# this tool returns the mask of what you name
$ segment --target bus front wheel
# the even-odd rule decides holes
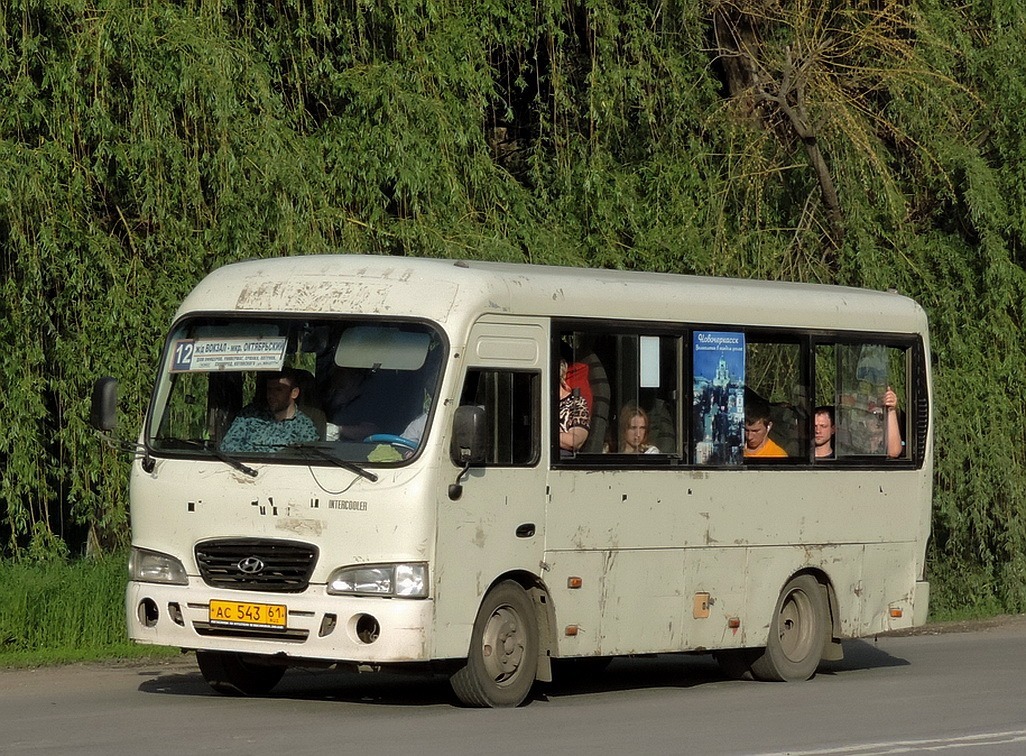
[[[821,660],[829,621],[829,615],[822,587],[815,578],[809,575],[799,575],[788,582],[779,597],[771,624],[767,646],[759,657],[751,663],[751,675],[758,680],[795,682],[807,680],[814,674]]]
[[[515,707],[526,699],[536,679],[539,641],[536,617],[530,597],[520,585],[512,581],[504,581],[487,594],[479,610],[473,629],[467,663],[450,678],[450,683],[458,699],[465,705],[481,707]]]
[[[211,688],[224,695],[245,696],[258,696],[267,694],[281,679],[285,671],[284,666],[262,664],[248,660],[241,655],[233,653],[197,650],[196,655],[198,665],[205,680]]]

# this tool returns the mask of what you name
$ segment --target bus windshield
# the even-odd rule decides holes
[[[168,341],[146,440],[153,452],[185,455],[201,453],[278,461],[312,462],[400,463],[414,456],[424,438],[439,385],[443,341],[437,329],[423,323],[353,319],[263,319],[204,316],[178,322]]]

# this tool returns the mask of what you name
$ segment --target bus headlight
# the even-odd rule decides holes
[[[188,579],[185,569],[181,561],[171,556],[161,553],[133,547],[130,554],[129,563],[129,576],[131,581],[180,585],[188,585]]]
[[[407,564],[363,565],[338,568],[329,577],[327,589],[328,593],[334,595],[360,595],[391,596],[407,598],[425,598],[428,593],[428,573],[426,564],[415,563]]]

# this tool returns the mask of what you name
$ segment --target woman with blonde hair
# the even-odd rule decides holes
[[[621,411],[619,417],[619,452],[633,454],[657,454],[661,451],[656,447],[648,443],[649,419],[647,413],[636,404],[628,404]]]

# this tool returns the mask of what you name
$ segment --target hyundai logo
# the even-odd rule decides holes
[[[256,575],[260,573],[264,570],[265,566],[264,562],[256,556],[250,556],[240,561],[237,565],[238,569],[243,573],[249,575]]]

